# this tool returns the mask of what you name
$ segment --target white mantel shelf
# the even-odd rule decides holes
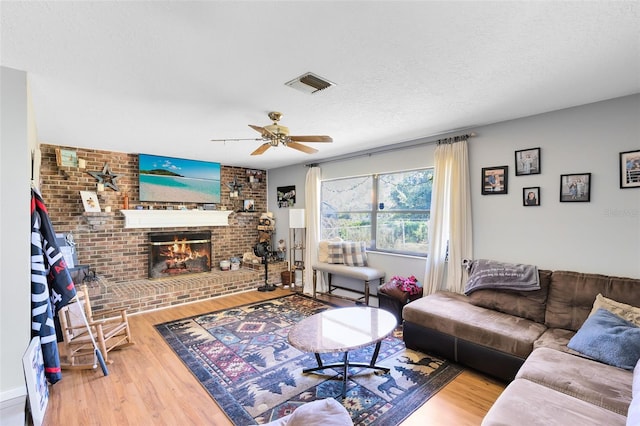
[[[229,226],[228,217],[232,211],[200,210],[120,210],[125,217],[125,223],[124,228],[152,228],[175,227],[221,226]]]

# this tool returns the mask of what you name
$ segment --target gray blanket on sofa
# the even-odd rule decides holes
[[[469,278],[465,286],[465,294],[468,295],[475,291],[483,289],[497,289],[521,291],[532,291],[540,289],[539,277],[537,267],[533,265],[515,264],[482,259],[476,260],[465,260],[464,264],[466,265],[469,272]]]

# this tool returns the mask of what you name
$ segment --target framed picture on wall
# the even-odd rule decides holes
[[[74,150],[55,148],[56,158],[56,163],[58,167],[62,166],[73,167],[78,167],[78,163],[77,152]]]
[[[80,191],[81,196],[85,212],[100,212],[101,210],[96,192],[92,191]]]
[[[254,200],[252,199],[245,199],[243,202],[243,211],[248,212],[253,212],[255,211],[255,207]]]
[[[620,188],[640,188],[640,150],[633,150],[635,151],[620,152]]]
[[[490,167],[482,168],[482,195],[508,194],[508,166],[498,166],[494,167]]]
[[[294,184],[289,186],[277,187],[277,200],[279,208],[285,208],[294,207],[296,200],[296,188]]]
[[[540,155],[540,148],[532,148],[523,150],[515,151],[515,158],[516,176],[540,174],[541,170]]]
[[[560,190],[560,202],[590,202],[590,195],[591,173],[581,173],[579,174],[567,174],[561,175]]]
[[[523,187],[523,206],[527,207],[534,206],[540,206],[540,187]]]

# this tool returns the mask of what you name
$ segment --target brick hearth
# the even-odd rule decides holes
[[[142,279],[123,282],[112,282],[101,276],[95,281],[86,282],[89,291],[92,307],[96,314],[107,311],[126,309],[129,314],[172,306],[211,298],[228,294],[252,290],[264,284],[264,265],[251,265],[235,271],[224,271],[216,270],[212,272],[152,280]],[[281,283],[281,273],[287,269],[286,262],[269,263],[269,284],[277,284]]]

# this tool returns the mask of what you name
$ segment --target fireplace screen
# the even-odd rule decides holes
[[[149,251],[149,278],[159,278],[194,273],[207,272],[211,270],[211,232],[197,232],[149,233],[149,240],[150,244]]]

